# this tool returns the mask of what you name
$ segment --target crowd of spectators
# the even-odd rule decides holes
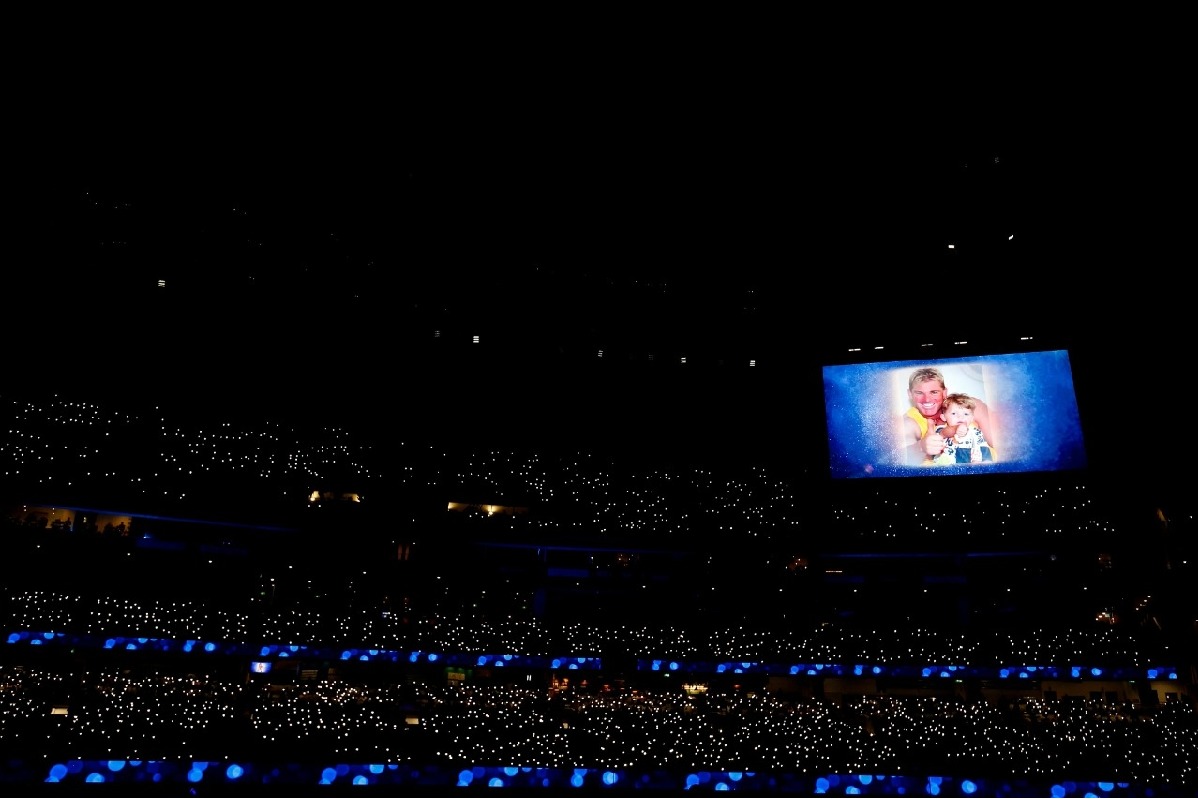
[[[306,503],[314,487],[347,486],[366,504],[394,504],[393,509],[418,518],[428,501],[442,510],[444,500],[515,505],[533,509],[490,521],[491,527],[507,526],[513,533],[551,538],[696,545],[709,535],[746,546],[779,544],[811,536],[874,546],[951,545],[978,546],[998,542],[1109,540],[1128,535],[1124,508],[1078,475],[1056,480],[1007,481],[973,486],[966,500],[956,501],[942,493],[921,496],[878,485],[841,490],[784,466],[743,461],[714,465],[690,458],[681,463],[647,462],[641,454],[537,449],[505,450],[459,442],[440,447],[417,440],[381,440],[358,429],[264,419],[233,422],[183,415],[178,408],[144,408],[74,401],[55,395],[37,400],[0,395],[9,427],[0,433],[0,476],[15,490],[40,495],[107,497],[148,509],[169,509],[175,513],[228,508],[254,515],[289,516]],[[1166,511],[1174,525],[1190,523],[1189,507]]]
[[[699,770],[786,774],[942,774],[1000,781],[1016,775],[1046,786],[1054,780],[1105,780],[1176,796],[1193,784],[1198,756],[1198,717],[1189,703],[1169,703],[1150,712],[1129,703],[1028,699],[1004,704],[948,697],[858,696],[835,702],[820,698],[781,698],[769,692],[729,688],[689,694],[677,688],[565,687],[449,683],[407,673],[392,680],[326,679],[283,685],[197,673],[167,673],[134,667],[82,670],[0,666],[0,743],[9,758],[45,770],[65,759],[239,763],[381,763],[461,769],[478,766],[621,770],[633,774],[667,772],[682,777]]]
[[[72,760],[318,763],[403,763],[418,767],[588,769],[671,774],[684,784],[697,770],[799,774],[952,774],[954,779],[1102,780],[1179,792],[1194,781],[1193,632],[1186,607],[1160,608],[1159,593],[1194,569],[1183,533],[1193,525],[1185,508],[1134,516],[1079,479],[978,484],[965,499],[930,501],[877,486],[811,491],[818,481],[764,464],[645,463],[607,454],[388,443],[385,458],[377,442],[343,428],[181,420],[162,409],[110,410],[109,405],[0,396],[10,422],[0,434],[0,470],[10,511],[2,526],[14,556],[0,571],[0,612],[7,640],[0,666],[0,741],[28,776]],[[846,558],[924,548],[965,558],[971,548],[1005,549],[995,561],[1025,564],[995,578],[957,572],[948,578],[986,582],[986,599],[1053,586],[1039,625],[1009,618],[1003,627],[945,623],[935,603],[916,608],[903,625],[869,624],[869,613],[785,624],[761,600],[800,604],[841,577],[827,550]],[[841,697],[806,688],[794,696],[745,673],[737,685],[713,665],[732,662],[830,664],[860,676],[862,668],[1009,669],[1060,668],[1066,679],[1097,669],[1125,669],[1174,681],[1170,702],[1144,702],[1150,691],[1084,699],[1047,697],[1034,680],[987,698],[974,671],[959,689],[935,671],[936,690],[917,680]],[[368,672],[323,662],[256,676],[244,657],[224,657],[212,671],[199,651],[182,657],[123,654],[103,644],[117,639],[230,642],[276,656],[280,645],[325,650],[604,660],[607,670],[562,680],[558,669],[519,669],[523,682],[457,675],[393,662]],[[554,562],[508,576],[499,547],[586,549],[589,565],[578,584],[624,566],[616,551],[687,553],[629,573],[636,616],[553,615],[543,605]],[[124,534],[24,516],[25,501],[121,507],[133,515]],[[151,548],[166,518],[243,513],[244,524],[222,526],[214,540]],[[741,618],[704,610],[723,600],[733,572],[755,583]],[[684,589],[720,598],[651,614],[648,599]],[[352,512],[322,515],[321,488],[354,498]],[[1102,609],[1120,592],[1135,600],[1121,621]],[[1059,550],[1093,573],[1053,571]],[[1123,580],[1109,580],[1111,556],[1138,569]],[[673,686],[650,663],[683,664]],[[71,646],[34,646],[41,634],[70,637]],[[1028,564],[1049,550],[1044,573],[1030,578]],[[794,586],[816,563],[822,582]],[[449,514],[447,501],[483,511]],[[925,573],[919,592],[942,591]],[[683,675],[703,690],[683,690]],[[1037,549],[1019,562],[1014,549]]]
[[[393,616],[382,611],[345,610],[341,613],[270,608],[236,611],[209,607],[199,602],[130,599],[101,592],[74,594],[44,591],[10,591],[0,599],[8,630],[46,631],[95,638],[110,636],[313,647],[334,645],[364,649],[509,654],[564,657],[620,657],[691,661],[774,661],[785,659],[807,663],[893,665],[897,664],[983,666],[1083,665],[1110,668],[1146,668],[1182,658],[1163,637],[1147,638],[1120,627],[1101,625],[1065,630],[1035,628],[999,635],[980,630],[951,633],[935,629],[879,629],[860,631],[826,624],[808,630],[740,627],[700,629],[666,625],[610,626],[577,623],[558,625],[535,619],[486,620],[468,616]]]

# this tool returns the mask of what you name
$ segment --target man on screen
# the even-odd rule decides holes
[[[908,397],[910,406],[901,418],[902,439],[906,462],[910,465],[933,464],[944,451],[947,443],[941,432],[948,423],[945,404],[948,394],[942,373],[936,367],[922,367],[913,371],[908,380]],[[973,420],[989,442],[989,414],[987,406],[980,400],[974,399]]]

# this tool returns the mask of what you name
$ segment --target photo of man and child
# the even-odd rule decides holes
[[[928,465],[994,463],[996,459],[990,409],[982,399],[963,392],[948,393],[943,373],[935,367],[922,367],[913,371],[908,379],[907,396],[910,405],[900,418],[906,462],[911,465]]]
[[[1085,467],[1081,428],[1067,353],[1055,351],[920,362],[895,362],[824,367],[825,402],[829,437],[830,474],[835,478],[1059,470]],[[1026,420],[1035,417],[1039,427],[1034,436]]]

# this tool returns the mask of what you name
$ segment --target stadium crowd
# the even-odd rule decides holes
[[[1195,736],[1193,607],[1161,604],[1162,580],[1192,573],[1192,557],[1178,533],[1193,523],[1183,509],[1139,528],[1081,482],[1010,481],[977,487],[968,499],[929,506],[872,486],[810,499],[810,485],[766,464],[726,467],[672,463],[653,469],[590,453],[500,452],[471,447],[390,446],[386,457],[347,429],[201,423],[58,399],[6,398],[9,425],[0,440],[9,557],[0,576],[4,645],[0,671],[0,741],[11,758],[3,778],[13,782],[156,780],[197,782],[219,771],[227,787],[256,782],[505,786],[890,793],[906,778],[926,793],[1053,789],[1054,795],[1183,794],[1194,786]],[[1013,592],[1027,596],[997,625],[958,623],[915,608],[902,625],[869,625],[886,614],[795,615],[762,609],[766,591],[778,606],[799,605],[814,592],[866,593],[874,603],[894,586],[835,582],[850,559],[934,545],[963,563],[978,546],[1023,564],[1055,562],[1019,551],[1033,542],[1087,565],[1080,571],[966,575],[965,582],[986,584],[969,601],[980,605]],[[698,603],[683,614],[678,603],[623,614],[553,615],[553,561],[496,578],[511,561],[490,557],[499,545],[530,550],[577,547],[591,566],[563,572],[561,596],[632,587],[632,604],[676,590],[744,591],[732,614]],[[618,550],[687,552],[679,567],[667,559],[620,577]],[[80,521],[95,506],[128,508],[130,526],[97,530]],[[244,515],[244,523],[171,524],[207,509]],[[1160,545],[1138,560],[1124,542],[1145,529]],[[72,511],[48,524],[50,500]],[[906,595],[940,589],[925,577]],[[836,542],[841,560],[810,544]],[[1049,584],[1060,603],[1035,594]],[[738,590],[747,575],[766,584]]]

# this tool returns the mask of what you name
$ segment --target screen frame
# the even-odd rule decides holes
[[[822,366],[828,441],[828,475],[833,479],[951,476],[985,474],[1070,471],[1087,468],[1084,438],[1068,350],[1060,350],[901,360]],[[995,458],[986,463],[912,463],[903,447],[912,427],[904,429],[903,414],[911,405],[908,391],[910,374],[924,366],[941,370],[947,393],[964,392],[982,401],[988,418]]]

